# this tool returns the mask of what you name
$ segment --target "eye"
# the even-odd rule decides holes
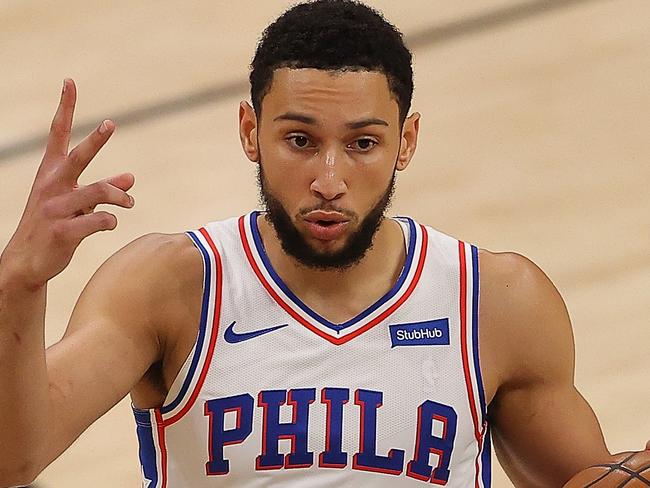
[[[352,148],[362,152],[368,152],[376,146],[378,142],[372,139],[368,138],[362,138],[353,142],[350,146],[357,146]]]
[[[304,135],[293,135],[286,139],[292,147],[301,149],[308,148],[310,141],[308,137]]]

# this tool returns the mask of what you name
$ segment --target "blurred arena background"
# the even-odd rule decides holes
[[[408,171],[400,175],[393,212],[412,216],[450,234],[495,251],[513,250],[527,255],[545,270],[564,296],[573,320],[577,351],[577,383],[599,417],[611,451],[640,450],[650,437],[649,388],[650,294],[650,3],[646,0],[575,0],[553,1],[493,0],[371,0],[404,34],[415,55],[416,93],[413,108],[423,114],[419,151]],[[197,1],[0,0],[0,247],[4,247],[16,227],[43,149],[43,143],[64,77],[73,77],[78,85],[77,138],[105,118],[114,118],[118,131],[84,176],[86,182],[126,170],[136,174],[136,207],[130,212],[117,211],[120,222],[117,231],[92,237],[82,245],[68,270],[51,282],[47,318],[47,344],[59,340],[80,290],[101,262],[132,239],[147,232],[179,232],[224,217],[242,214],[258,203],[253,168],[241,151],[237,131],[237,103],[248,98],[247,70],[258,37],[265,25],[291,4],[283,0]],[[127,398],[100,420],[38,478],[38,488],[139,486],[140,478],[134,425]],[[512,486],[496,466],[493,485],[499,488]]]

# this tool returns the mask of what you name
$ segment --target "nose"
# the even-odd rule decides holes
[[[347,185],[344,177],[341,159],[346,157],[336,153],[333,149],[329,151],[324,151],[324,155],[318,155],[317,167],[317,172],[315,178],[311,183],[310,190],[316,194],[321,198],[329,201],[339,199],[347,190]]]

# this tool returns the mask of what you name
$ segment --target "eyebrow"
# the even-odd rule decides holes
[[[301,122],[310,125],[319,125],[315,118],[307,115],[292,112],[288,112],[275,118],[274,121],[282,121],[284,120]],[[388,122],[378,118],[368,118],[350,122],[345,124],[348,129],[358,129],[374,125],[389,126]]]
[[[373,125],[379,125],[388,127],[389,123],[381,119],[375,118],[369,118],[367,119],[363,119],[345,124],[347,128],[354,129],[358,129]]]

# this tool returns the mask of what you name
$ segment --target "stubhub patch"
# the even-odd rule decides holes
[[[449,328],[449,318],[414,323],[410,323],[390,325],[390,331],[392,347],[404,346],[439,345],[450,345]]]

